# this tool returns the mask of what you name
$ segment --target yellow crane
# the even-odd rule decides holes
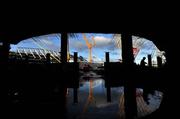
[[[89,43],[89,42],[85,34],[83,33],[82,32],[83,38],[86,42],[86,46],[88,47],[89,51],[89,55],[88,59],[89,63],[92,63],[92,48],[96,45],[95,40],[93,35],[92,37],[93,43]],[[84,107],[83,112],[84,114],[86,112],[88,107],[90,103],[92,103],[94,99],[93,94],[93,80],[91,79],[88,81],[90,82],[89,93],[88,99]]]
[[[94,36],[92,36],[93,44],[91,42],[90,44],[85,34],[83,33],[82,32],[83,38],[86,42],[86,46],[87,46],[89,50],[89,55],[88,60],[91,64],[92,62],[92,49],[96,44],[94,38]]]

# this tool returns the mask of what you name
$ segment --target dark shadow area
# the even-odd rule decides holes
[[[23,117],[21,118],[26,118],[30,117],[34,118],[39,117],[39,118],[46,117],[64,117],[65,115],[65,93],[66,95],[67,82],[61,77],[65,77],[65,73],[62,73],[61,67],[58,63],[58,65],[46,65],[30,64],[32,65],[26,64],[21,64],[23,63],[19,64],[10,64],[9,66],[8,73],[6,81],[8,90],[8,103],[7,107],[9,111],[11,117],[12,119],[15,115],[18,117],[24,116],[24,115],[28,117]],[[60,78],[56,77],[60,76]]]

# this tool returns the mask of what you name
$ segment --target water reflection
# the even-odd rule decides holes
[[[124,107],[124,87],[119,87],[111,88],[111,90],[112,102],[108,103],[106,99],[106,92],[105,83],[104,79],[100,78],[101,76],[98,75],[94,72],[86,72],[81,76],[80,81],[80,87],[78,90],[78,101],[79,103],[75,105],[73,103],[73,90],[69,88],[69,93],[67,97],[67,103],[68,117],[69,119],[76,118],[101,118],[105,119],[114,118],[125,118]],[[143,96],[143,89],[137,88],[136,95],[138,96],[136,97],[137,103],[138,117],[141,117],[151,113],[157,109],[159,107],[162,100],[162,93],[157,91],[156,90],[154,94],[149,94],[148,99],[149,97],[149,105],[144,101]]]

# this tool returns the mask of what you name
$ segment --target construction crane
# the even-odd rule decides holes
[[[94,38],[94,36],[92,36],[93,44],[91,42],[90,44],[85,34],[83,33],[82,32],[83,38],[86,42],[86,46],[87,46],[89,50],[89,55],[88,60],[91,64],[92,62],[92,49],[96,44]]]
[[[95,40],[93,35],[92,37],[93,43],[89,43],[89,42],[85,34],[83,33],[82,32],[83,38],[86,42],[86,46],[88,47],[89,51],[89,55],[88,59],[89,63],[92,63],[92,48],[96,45]],[[89,94],[88,99],[83,110],[83,112],[84,114],[87,110],[88,105],[94,101],[93,92],[93,81],[91,78],[89,81],[90,84],[88,85],[90,86],[89,89]]]

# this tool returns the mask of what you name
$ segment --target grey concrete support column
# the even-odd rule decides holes
[[[126,74],[125,74],[126,76],[124,80],[125,80],[124,94],[125,98],[125,109],[126,119],[132,119],[137,115],[137,111],[136,96],[136,89],[133,77],[132,78],[133,74],[133,69],[134,59],[132,45],[132,35],[127,33],[122,33],[121,37],[122,39],[122,52],[123,64],[125,69],[124,69]]]
[[[151,55],[148,55],[148,66],[151,67],[152,67],[152,59]]]
[[[111,102],[111,88],[108,83],[107,85],[107,89],[106,87],[107,93],[107,102]],[[105,55],[106,59],[106,63],[109,63],[110,59],[109,56],[109,52],[106,52]],[[109,81],[107,82],[109,83]],[[108,80],[109,80],[109,79],[108,78]]]
[[[74,103],[78,103],[78,90],[76,89],[78,89],[75,85],[75,88],[73,89]],[[74,63],[77,63],[78,59],[78,53],[76,52],[74,52]],[[78,81],[78,79],[74,79],[77,81]],[[75,76],[75,78],[76,78],[76,77]]]

